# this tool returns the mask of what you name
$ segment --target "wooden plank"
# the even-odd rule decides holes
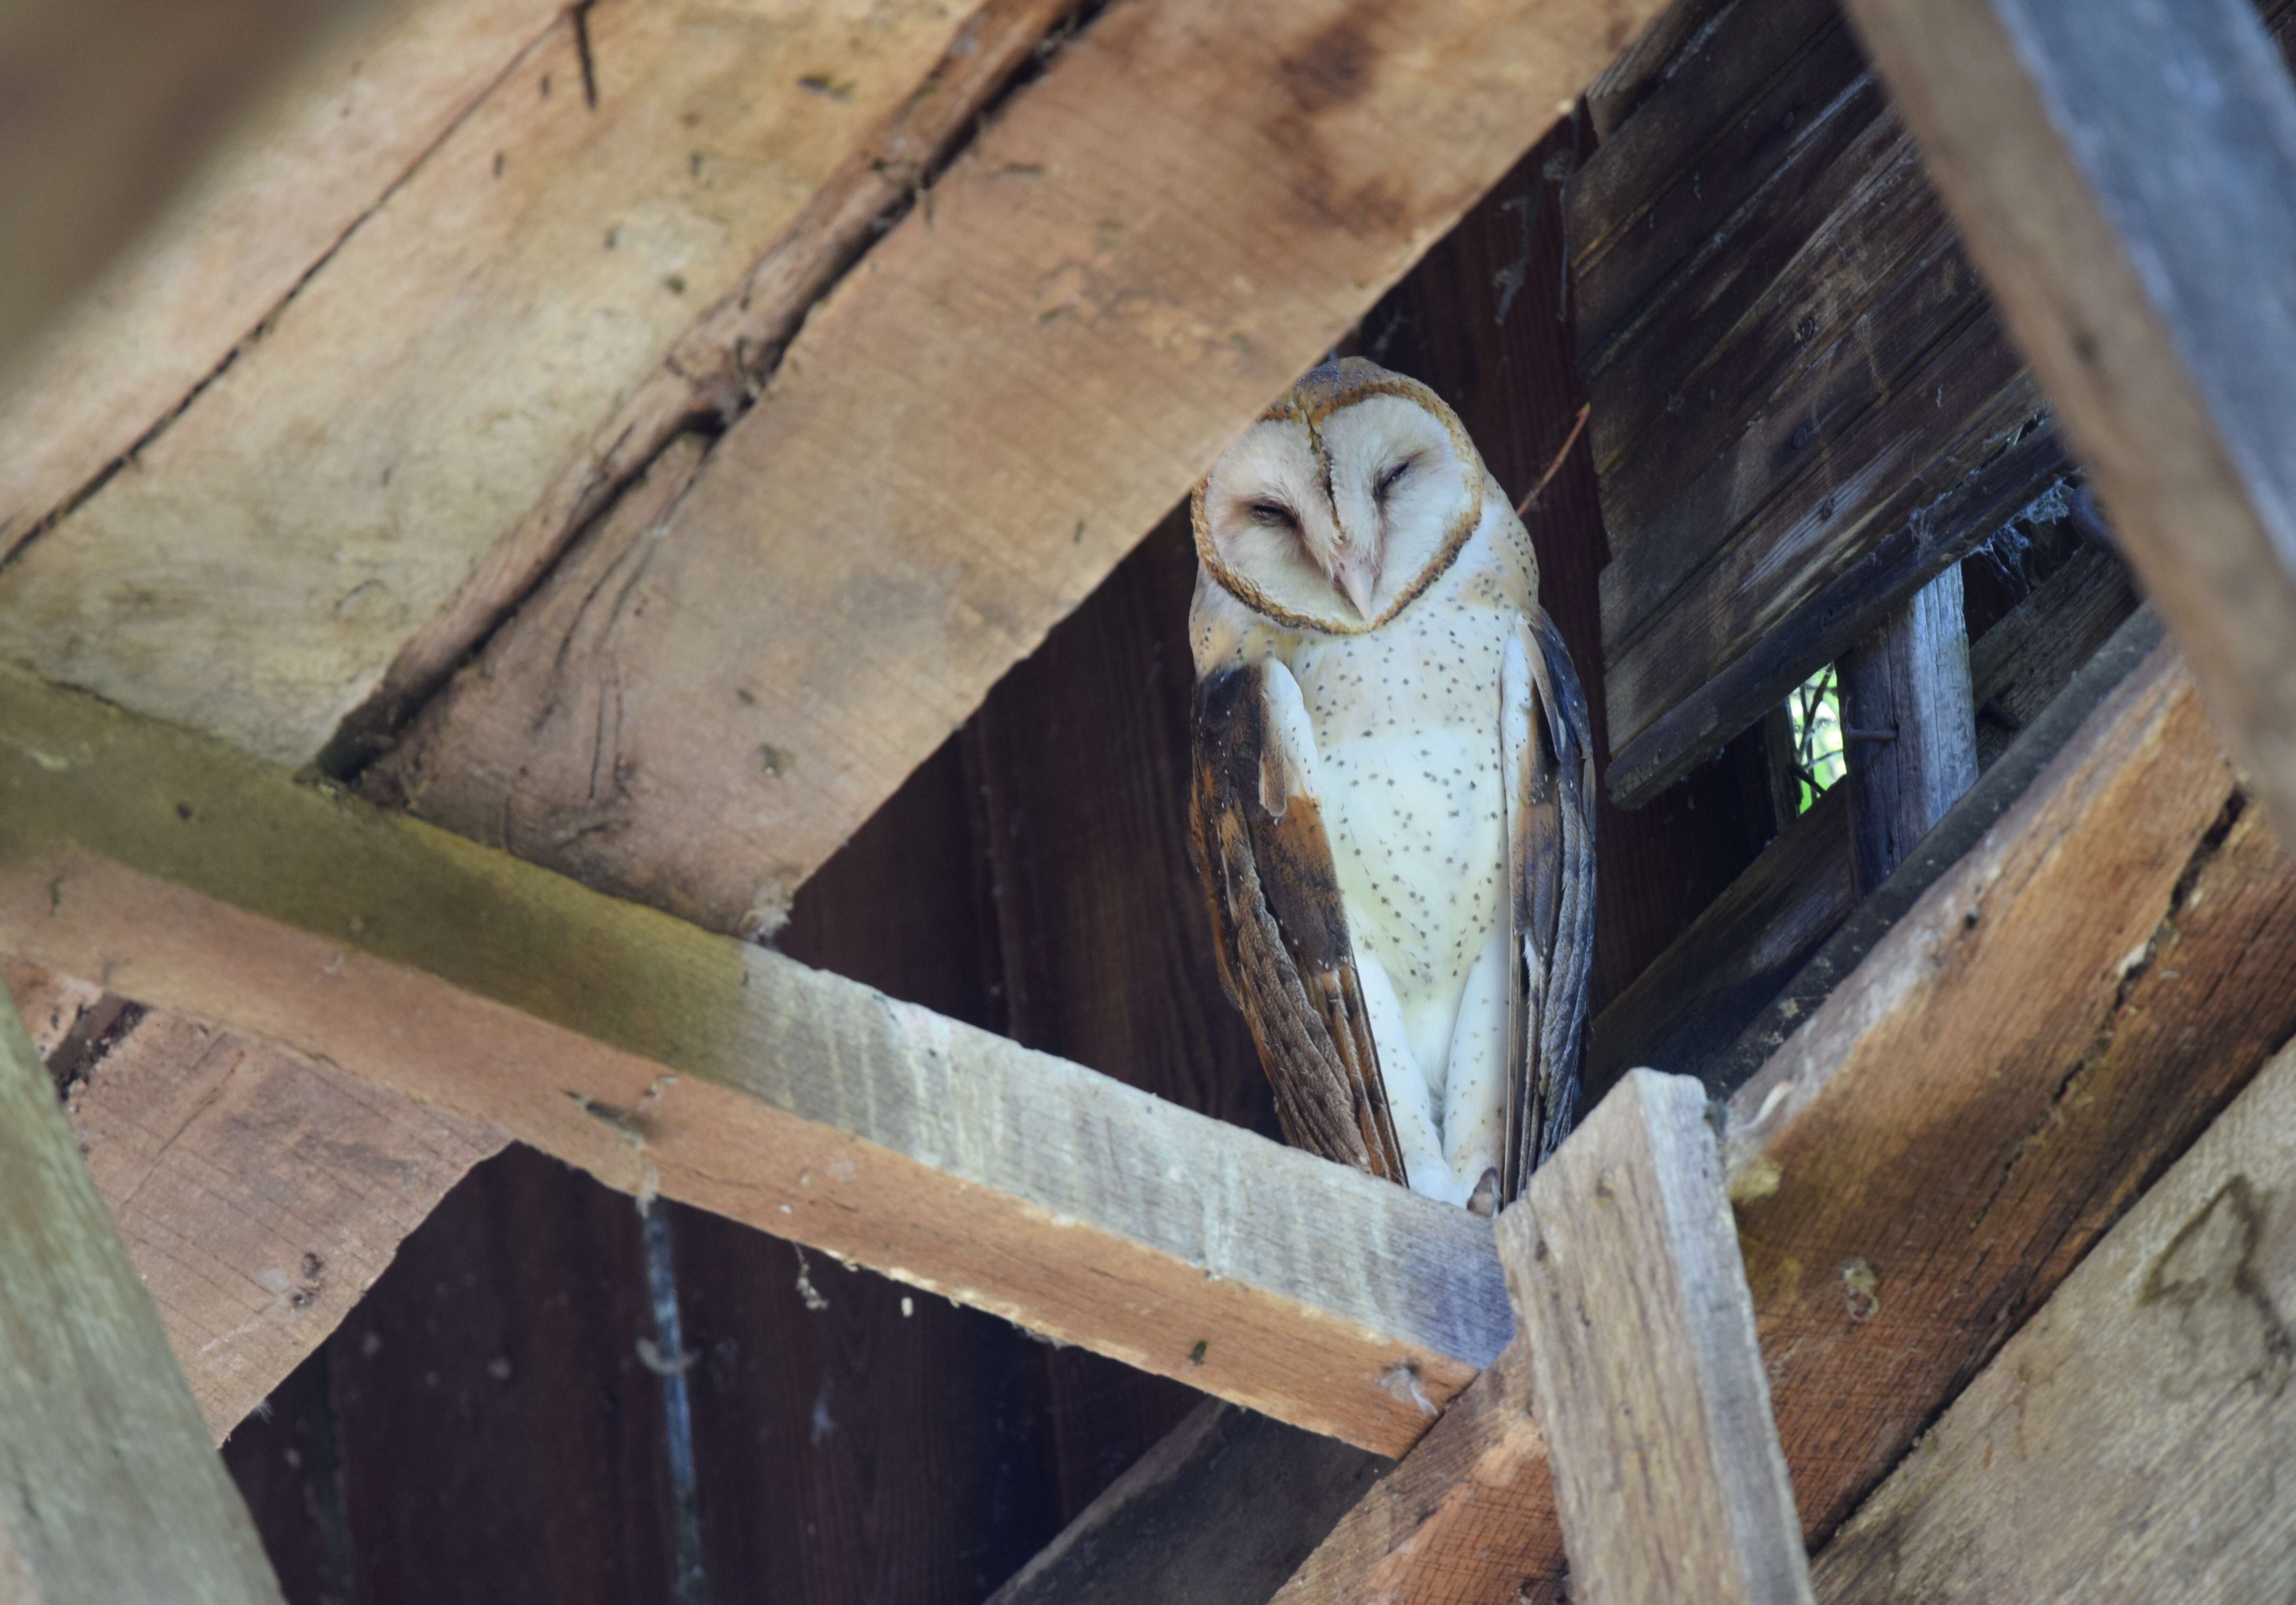
[[[210,1429],[226,1436],[342,1321],[447,1190],[508,1140],[503,1132],[360,1081],[334,1066],[259,1040],[210,1029],[176,1013],[149,1011],[74,1081],[68,1100],[73,1130]]]
[[[1879,634],[1842,657],[1839,672],[1841,717],[1848,745],[1846,782],[1854,883],[1862,895],[1878,887],[1978,778],[1972,692],[1961,573],[1956,566],[1926,584]]]
[[[2092,547],[2078,553],[1972,644],[1970,656],[1972,700],[1978,710],[1977,747],[1980,768],[1990,766],[2019,733],[2032,725],[2074,675],[2139,605],[2125,569],[2109,554]]]
[[[1500,1216],[1496,1231],[1523,1338],[1530,1351],[1536,1418],[1546,1439],[1575,1598],[1603,1605],[1692,1596],[1718,1603],[1811,1600],[1807,1566],[1704,1089],[1694,1078],[1633,1069],[1530,1181],[1525,1201]]]
[[[2165,1177],[2152,1187],[1956,1402],[1912,1456],[1845,1526],[1814,1566],[1821,1599],[1861,1604],[1942,1599],[2263,1600],[2284,1592],[2296,1563],[2296,1521],[2283,1490],[2296,1438],[2296,1344],[2287,1313],[2296,1306],[2296,1228],[2285,1203],[2296,1181],[2296,1049],[2284,1049]]]
[[[209,1605],[280,1601],[279,1592],[247,1513],[213,1449],[162,1331],[77,1150],[45,1069],[12,1006],[0,997],[0,1269],[7,1319],[0,1323],[0,1597],[26,1605],[88,1605],[117,1600],[179,1600]]]
[[[2296,254],[2296,222],[2284,200],[2296,187],[2296,88],[2245,0],[2213,0],[2170,8],[2083,6],[2057,0],[1962,0],[1944,8],[1885,0],[1851,0],[1849,8],[1911,125],[2021,347],[2030,356],[2136,565],[2186,649],[2218,715],[2284,832],[2296,823],[2296,467],[2287,443],[2296,412],[2296,296],[2280,266]]]
[[[308,762],[379,681],[396,653],[534,504],[625,392],[656,370],[701,309],[734,289],[839,165],[923,79],[967,21],[942,0],[894,0],[857,28],[844,6],[759,4],[734,7],[628,4],[570,7],[264,321],[265,331],[138,448],[135,472],[117,474],[0,569],[0,651],[143,710],[218,733],[248,751],[293,766]]]
[[[1822,1541],[1901,1457],[1920,1428],[2063,1278],[2130,1198],[2202,1127],[2296,1026],[2296,872],[2238,794],[2180,663],[2161,648],[2107,694],[2021,798],[1922,896],[1760,1073],[1729,1097],[1724,1148],[1774,1403],[1807,1538]],[[1562,1558],[1546,1461],[1493,1381],[1529,1356],[1515,1343],[1306,1562],[1286,1597],[1472,1605],[1554,1588]]]
[[[0,849],[0,946],[68,971],[105,973],[119,992],[320,1053],[348,1073],[500,1126],[622,1189],[689,1201],[1361,1446],[1399,1451],[1502,1346],[1512,1324],[1485,1223],[747,944],[713,935],[341,795],[308,788],[217,744],[11,674],[0,680],[7,823]]]
[[[274,74],[320,32],[332,8],[306,0],[234,0],[193,17],[174,5],[117,3],[94,9],[52,3],[13,4],[0,20],[0,60],[10,63],[10,114],[0,134],[0,164],[12,179],[0,202],[0,258],[11,266],[0,290],[0,368],[19,358],[22,343],[74,296],[160,204]],[[110,104],[111,116],[90,117],[90,107]]]
[[[390,781],[430,818],[653,897],[712,928],[770,929],[794,887],[1178,499],[1226,441],[1316,357],[1496,178],[1656,6],[1651,0],[1560,0],[1554,4],[1256,4],[1187,1],[1105,11],[973,142],[931,192],[810,315],[766,393],[715,447],[703,474],[576,641],[562,628],[584,594],[554,580],[423,718]],[[575,787],[554,782],[535,722],[558,700],[595,698],[614,710]]]
[[[0,379],[0,434],[12,446],[0,470],[0,553],[31,536],[95,483],[259,329],[303,277],[365,219],[564,8],[547,0],[368,0],[331,30],[195,174],[60,321],[49,326]],[[202,49],[231,37],[210,16],[198,27]],[[146,29],[142,38],[162,48],[168,36]],[[318,7],[271,6],[279,14]],[[177,53],[179,66],[201,57]]]

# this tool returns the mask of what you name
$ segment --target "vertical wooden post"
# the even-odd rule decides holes
[[[1876,635],[1840,659],[1840,688],[1856,888],[1861,897],[1877,886],[1977,779],[1978,765],[1961,572],[1956,565],[1926,585]]]
[[[278,1605],[281,1596],[258,1540],[172,1355],[152,1301],[135,1272],[16,1011],[0,994],[0,1601],[7,1605]]]
[[[1753,1313],[1703,1086],[1693,1078],[1633,1069],[1531,1182],[1524,1200],[1501,1216],[1496,1226],[1521,1331],[1530,1346],[1536,1418],[1546,1437],[1575,1599],[1584,1605],[1640,1605],[1657,1600],[1702,1601],[1702,1605],[1806,1605],[1812,1599],[1803,1544],[1756,1336]]]

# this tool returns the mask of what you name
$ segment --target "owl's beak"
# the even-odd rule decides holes
[[[1341,588],[1360,618],[1367,623],[1374,616],[1374,602],[1379,582],[1378,562],[1374,555],[1367,553],[1343,557],[1336,566],[1336,577]]]

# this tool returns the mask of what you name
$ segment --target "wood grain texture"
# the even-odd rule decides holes
[[[1811,1600],[1807,1565],[1705,1093],[1698,1080],[1638,1069],[1628,1073],[1530,1182],[1524,1203],[1502,1214],[1495,1230],[1531,1366],[1536,1417],[1546,1441],[1575,1598],[1600,1605],[1692,1597],[1721,1604]]]
[[[144,230],[0,377],[0,432],[12,445],[0,473],[0,552],[11,551],[92,487],[261,328],[302,278],[364,220],[563,9],[545,0],[365,0],[290,70],[277,91],[258,103]],[[220,44],[230,35],[210,16],[201,31]],[[108,98],[129,94],[112,82]]]
[[[2296,1524],[2283,1489],[2296,1435],[2296,1397],[2286,1386],[2296,1367],[2296,1228],[2287,1204],[2296,1185],[2296,1051],[2284,1049],[2078,1267],[1818,1557],[1814,1570],[1821,1599],[1866,1605],[1947,1598],[2103,1601],[2265,1600],[2284,1593],[2296,1561]]]
[[[619,875],[604,875],[593,846],[582,872],[605,884],[675,886],[674,911],[716,928],[770,928],[792,888],[1178,499],[1229,438],[1308,367],[1513,160],[1652,9],[1649,0],[1574,0],[1542,6],[1186,4],[1108,10],[1003,111],[914,209],[810,315],[765,394],[721,441],[631,586],[610,643],[583,653],[550,628],[554,583],[418,723],[401,790],[425,815],[490,840],[512,805],[537,815],[593,807],[591,795],[526,787],[533,719],[562,685],[611,684],[622,717],[594,745],[598,774],[631,777],[612,809]]]
[[[2018,734],[2039,717],[2049,703],[2139,604],[2126,569],[2107,553],[2090,548],[2076,553],[1973,643],[1969,652],[1972,701],[1978,711],[1977,744],[1980,768],[1989,767]]]
[[[7,1317],[0,1324],[0,1597],[26,1605],[97,1605],[97,1601],[167,1600],[201,1605],[251,1605],[281,1598],[247,1512],[218,1461],[158,1320],[76,1148],[47,1073],[12,1006],[0,998],[0,1288]]]
[[[68,1107],[74,1132],[210,1429],[225,1437],[346,1316],[447,1190],[508,1140],[503,1132],[360,1081],[333,1066],[264,1042],[209,1029],[178,1013],[148,1011],[71,1085]]]
[[[1511,1325],[1486,1227],[1469,1215],[1294,1151],[864,987],[636,906],[348,798],[305,788],[215,743],[11,675],[4,681],[9,805],[0,945],[69,971],[108,973],[116,990],[321,1053],[352,1074],[488,1121],[628,1191],[660,1191],[847,1257],[1041,1331],[1371,1448],[1398,1450],[1500,1347]]]
[[[2179,663],[2164,649],[2116,686],[1974,851],[1938,879],[1763,1071],[1731,1099],[1724,1148],[1775,1413],[1807,1538],[1822,1541],[1898,1461],[1924,1421],[1943,1406],[2296,1026],[2296,872],[2238,794]],[[1544,1448],[1522,1441],[1520,1413],[1492,1384],[1529,1355],[1513,1344],[1303,1565],[1300,1599],[1472,1605],[1553,1596],[1562,1559]],[[1493,1467],[1485,1497],[1460,1468]]]
[[[1948,8],[1856,0],[1849,4],[2018,340],[2038,369],[2136,564],[2188,652],[2211,702],[2284,833],[2296,824],[2296,463],[2286,447],[2296,411],[2296,292],[2278,267],[2296,251],[2296,223],[2284,200],[2296,186],[2296,88],[2251,4],[2234,0],[2158,8],[2120,4],[2105,11],[2050,0],[1960,0]]]
[[[1956,566],[1930,582],[1874,635],[1843,657],[1839,670],[1841,719],[1846,736],[1848,806],[1854,882],[1861,894],[1877,888],[1977,779],[1978,773],[1973,702],[1961,574]]]
[[[820,184],[941,58],[965,19],[939,0],[906,0],[858,13],[839,4],[710,5],[622,2],[565,12],[274,313],[251,343],[100,489],[0,569],[0,650],[49,674],[293,766],[309,761],[378,682],[397,652],[545,489],[626,390],[655,370],[698,309],[734,287]]]

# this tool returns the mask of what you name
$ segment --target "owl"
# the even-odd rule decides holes
[[[1191,837],[1210,903],[1221,979],[1250,1024],[1289,1142],[1487,1215],[1520,1194],[1530,1170],[1567,1135],[1577,1093],[1595,913],[1594,786],[1587,703],[1561,638],[1537,602],[1537,561],[1526,529],[1452,411],[1423,384],[1352,357],[1319,366],[1226,449],[1193,495],[1199,574],[1189,618],[1196,679]]]

